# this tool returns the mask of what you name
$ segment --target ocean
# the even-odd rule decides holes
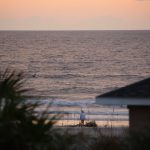
[[[140,80],[150,76],[150,31],[0,31],[0,68],[9,68],[23,71],[27,80],[26,86],[34,89],[28,93],[31,96],[35,99],[40,97],[43,101],[53,101],[54,103],[52,110],[59,110],[62,112],[66,112],[71,115],[65,119],[66,114],[62,120],[66,120],[69,125],[68,120],[78,120],[80,109],[85,109],[88,120],[93,120],[107,121],[112,119],[112,115],[119,120],[128,121],[128,113],[127,109],[121,106],[113,108],[108,106],[99,106],[95,104],[95,98],[96,96],[129,84]]]

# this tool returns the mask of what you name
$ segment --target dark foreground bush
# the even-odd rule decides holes
[[[92,140],[91,144],[89,144],[89,150],[121,150],[121,138],[113,135],[112,134],[108,135],[105,135],[101,133],[95,138],[93,138],[93,142]]]
[[[150,132],[149,128],[145,129],[142,129],[138,131],[139,130],[126,130],[123,135],[117,136],[111,135],[113,134],[107,135],[101,134],[92,140],[91,144],[89,145],[89,149],[92,150],[150,150]]]
[[[150,150],[150,128],[144,128],[146,129],[136,130],[128,132],[124,138],[124,150],[127,150],[125,149],[130,150]]]
[[[25,82],[24,78],[23,73],[12,72],[9,70],[5,70],[7,71],[0,72],[0,149],[5,150],[43,150],[54,149],[56,141],[57,141],[55,137],[56,134],[52,127],[54,123],[52,118],[48,120],[48,116],[46,115],[46,111],[45,111],[41,114],[36,114],[35,116],[35,108],[39,106],[41,104],[37,103],[31,103],[26,101],[26,97],[25,95],[28,90],[24,88],[24,84]]]

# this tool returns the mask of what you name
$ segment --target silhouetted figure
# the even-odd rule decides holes
[[[86,115],[82,109],[80,115],[81,126],[84,125],[84,121],[86,117]]]

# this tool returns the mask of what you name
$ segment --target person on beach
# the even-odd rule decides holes
[[[84,125],[84,121],[86,117],[86,116],[83,110],[81,110],[80,116],[81,126],[83,126]]]

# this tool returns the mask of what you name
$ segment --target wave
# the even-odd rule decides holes
[[[126,116],[128,115],[128,112],[126,111],[122,112],[87,112],[86,115],[108,115],[106,116],[111,115]],[[68,114],[68,115],[71,114],[78,114],[79,116],[80,112],[81,111],[47,111],[47,114],[65,114],[63,115]],[[38,111],[34,111],[38,113],[39,112],[41,111],[39,109]]]
[[[90,99],[92,100],[76,100],[70,101],[72,100],[67,100],[53,99],[45,99],[41,100],[31,99],[26,101],[33,103],[37,103],[37,102],[44,105],[52,103],[50,104],[53,106],[78,106],[82,107],[87,106],[96,105],[95,102],[95,100]]]

